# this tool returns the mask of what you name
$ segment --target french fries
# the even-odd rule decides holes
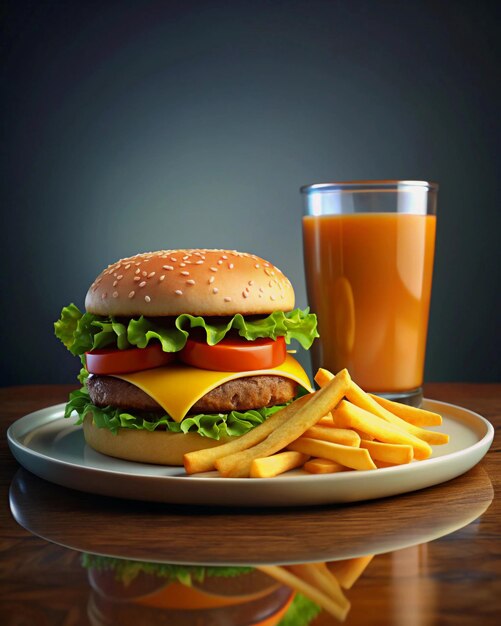
[[[391,424],[398,426],[426,442],[433,445],[440,445],[448,443],[449,438],[446,434],[438,432],[425,430],[407,422],[403,419],[392,413],[366,393],[355,383],[352,380],[346,394],[347,399],[353,404],[381,418]]]
[[[347,471],[351,468],[349,468],[329,459],[321,458],[312,458],[304,463],[303,468],[306,471],[313,474],[338,473],[339,472]]]
[[[360,435],[351,429],[345,429],[328,426],[317,425],[310,428],[306,431],[303,436],[348,446],[359,447],[361,439]]]
[[[414,456],[418,459],[425,459],[430,457],[432,452],[430,445],[422,440],[375,415],[364,409],[343,399],[333,413],[333,418],[336,426],[343,428],[348,428],[352,426],[363,432],[367,432],[378,440],[385,443],[406,444],[411,445],[414,450]]]
[[[356,448],[311,438],[307,437],[300,437],[288,445],[288,449],[310,455],[329,459],[346,467],[358,470],[371,470],[376,468],[368,451],[362,448]]]
[[[257,567],[262,571],[278,581],[305,595],[320,606],[331,615],[340,621],[344,621],[350,608],[350,602],[343,596],[344,600],[341,604],[338,600],[337,588],[340,584],[334,585],[335,590],[332,594],[330,588],[326,594],[324,585],[319,589],[312,581],[311,575],[302,569],[308,564],[303,565],[295,566],[295,573],[286,567],[273,565],[262,565]]]
[[[345,394],[351,380],[347,370],[342,370],[322,389],[308,397],[307,401],[302,405],[288,421],[282,424],[274,430],[260,443],[242,452],[222,457],[215,462],[216,467],[223,477],[249,477],[250,469],[253,459],[268,456],[285,448],[293,441],[299,437],[309,428],[314,425],[324,416],[334,408]]]
[[[365,570],[373,558],[374,555],[366,555],[368,556],[357,557],[350,559],[325,563],[328,570],[333,574],[340,584],[343,589],[351,589],[354,584]]]
[[[264,422],[247,433],[236,439],[216,447],[188,453],[184,455],[184,465],[187,473],[191,474],[209,471],[215,468],[215,462],[217,459],[237,453],[256,445],[265,439],[271,432],[287,422],[295,413],[299,408],[306,404],[309,399],[311,394],[298,399],[294,402],[277,412]]]
[[[339,605],[342,610],[348,611],[350,607],[350,603],[344,594],[338,581],[329,570],[325,563],[319,562],[314,563],[306,563],[299,565],[291,565],[287,567],[288,570],[308,583],[321,591]]]
[[[372,394],[367,394],[384,408],[407,422],[416,426],[438,426],[442,424],[442,418],[439,414],[423,409],[414,407],[397,402]]]
[[[421,428],[441,424],[441,416],[435,413],[403,405],[368,394],[352,381],[347,370],[343,370],[335,376],[327,370],[320,368],[314,380],[320,385],[320,390],[298,399],[274,414],[267,420],[246,434],[223,445],[185,454],[184,461],[186,472],[192,474],[217,469],[221,476],[231,478],[270,478],[299,467],[312,474],[336,473],[346,471],[365,471],[405,464],[429,458],[432,453],[431,445],[447,444],[448,434]]]
[[[403,444],[391,444],[374,441],[369,441],[361,440],[360,447],[367,449],[371,457],[375,461],[381,461],[394,464],[406,464],[411,462],[413,458],[413,450],[412,446]]]
[[[268,478],[276,476],[287,471],[303,465],[308,460],[309,456],[300,452],[292,451],[287,451],[266,457],[254,459],[251,464],[250,477],[255,478]]]

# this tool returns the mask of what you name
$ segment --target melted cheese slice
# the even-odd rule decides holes
[[[285,360],[280,366],[268,369],[238,372],[225,372],[199,369],[182,364],[176,364],[133,373],[114,376],[136,386],[155,400],[176,422],[180,422],[186,415],[191,407],[203,396],[215,388],[229,381],[249,376],[270,375],[276,375],[293,380],[309,391],[313,391],[308,376],[300,364],[288,353]]]

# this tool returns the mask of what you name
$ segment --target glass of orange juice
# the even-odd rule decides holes
[[[309,185],[301,188],[304,199],[303,234],[305,267],[309,304],[318,317],[320,338],[313,344],[312,357],[314,370],[322,366],[334,372],[346,367],[355,381],[367,391],[414,405],[421,404],[435,241],[437,184],[423,181],[401,181],[385,180],[345,182]]]

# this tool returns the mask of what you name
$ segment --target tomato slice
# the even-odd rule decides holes
[[[175,359],[175,354],[164,352],[161,345],[157,343],[149,345],[145,348],[136,348],[123,350],[115,349],[99,349],[85,353],[86,363],[87,370],[91,373],[100,375],[113,374],[120,374],[150,369],[169,364]]]
[[[251,341],[238,338],[226,338],[215,345],[211,346],[204,341],[188,338],[186,345],[179,354],[180,360],[189,365],[203,369],[222,371],[241,371],[267,369],[281,365],[286,359],[286,345],[283,337],[278,337],[277,340],[265,339],[258,339]]]

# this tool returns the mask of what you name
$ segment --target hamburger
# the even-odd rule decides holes
[[[311,391],[311,384],[301,365],[287,351],[287,346],[294,338],[307,350],[318,335],[316,316],[305,310],[294,308],[294,290],[288,278],[275,266],[256,255],[226,250],[182,249],[144,253],[120,260],[107,267],[94,281],[86,294],[84,314],[73,304],[65,307],[55,325],[55,334],[73,354],[81,358],[82,367],[79,377],[83,387],[71,394],[64,414],[67,418],[76,412],[87,443],[98,452],[127,460],[168,465],[182,465],[184,453],[221,444],[250,430],[305,391]]]
[[[174,624],[178,626],[219,626],[226,623],[235,626],[306,626],[322,610],[313,601],[256,569],[251,567],[195,566],[133,561],[83,553],[82,564],[87,571],[88,579],[92,591],[88,603],[88,616],[93,626],[137,624]]]

